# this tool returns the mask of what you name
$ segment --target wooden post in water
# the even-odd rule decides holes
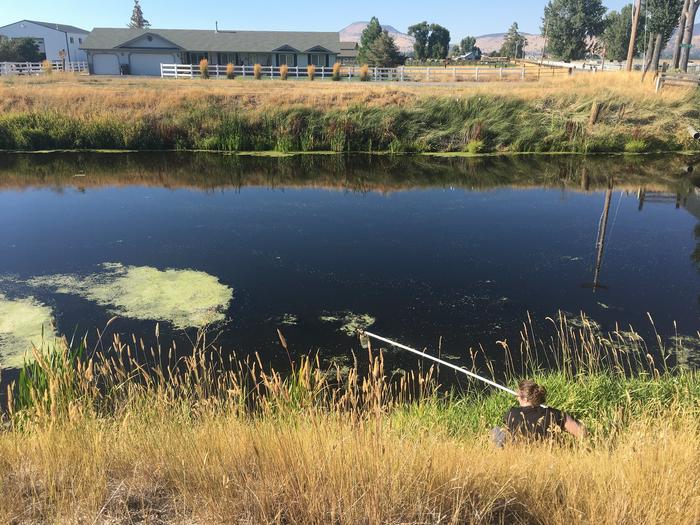
[[[594,293],[600,285],[600,275],[604,253],[609,213],[612,195],[612,180],[609,181],[609,186],[606,192],[604,210],[599,225],[597,244],[597,251],[593,286]]]

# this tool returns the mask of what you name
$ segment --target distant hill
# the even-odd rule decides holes
[[[505,38],[506,33],[495,33],[478,36],[476,45],[485,53],[489,53],[493,51],[499,51]],[[382,27],[394,38],[397,45],[402,53],[409,53],[413,51],[414,38],[409,35],[399,31],[391,25],[383,25]],[[355,22],[340,31],[340,41],[355,42],[359,42],[362,32],[367,26],[369,22]],[[522,33],[527,39],[527,44],[525,50],[527,55],[540,55],[544,46],[544,36],[526,33]],[[691,57],[700,58],[700,23],[695,26],[693,43],[694,47],[691,51]],[[672,43],[675,42],[675,34],[671,40],[668,48],[664,51],[664,55],[670,55],[672,52]],[[453,40],[453,45],[458,42]]]
[[[402,33],[392,26],[388,25],[381,26],[393,37],[399,49],[403,53],[408,53],[413,50],[414,38],[405,33]],[[367,26],[369,22],[355,22],[340,31],[340,40],[344,42],[359,42],[362,33]]]

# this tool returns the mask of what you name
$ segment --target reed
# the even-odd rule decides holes
[[[42,69],[44,73],[45,74],[49,75],[53,73],[53,66],[52,62],[48,60],[44,60],[41,64]]]
[[[262,79],[262,68],[261,64],[255,64],[253,70],[254,77],[257,81]]]
[[[603,333],[584,317],[575,326],[562,315],[553,320],[549,338],[535,333],[528,319],[516,350],[504,344],[505,381],[511,384],[524,374],[542,381],[550,392],[551,403],[580,416],[592,432],[586,443],[496,450],[485,436],[514,400],[469,384],[461,392],[440,390],[436,368],[390,374],[386,368],[390,355],[377,348],[357,352],[350,367],[322,366],[319,356],[299,358],[286,375],[266,368],[259,358],[226,357],[200,333],[190,355],[177,357],[172,352],[148,348],[136,336],[126,342],[116,335],[107,349],[88,351],[86,342],[73,346],[63,341],[35,352],[36,363],[27,368],[12,399],[8,431],[0,433],[0,519],[4,522],[125,522],[157,520],[168,522],[416,523],[421,522],[470,523],[654,522],[695,523],[700,512],[696,463],[700,450],[697,411],[700,401],[700,378],[697,373],[667,364],[677,348],[657,339],[648,344],[633,332]],[[476,353],[473,366],[493,371],[493,364]]]
[[[279,67],[280,80],[286,81],[288,78],[288,74],[289,70],[288,65],[284,64]]]
[[[316,67],[312,64],[311,64],[307,66],[307,76],[310,81],[313,81],[315,77],[316,71]]]

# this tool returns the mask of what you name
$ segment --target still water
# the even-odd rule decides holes
[[[519,329],[529,314],[539,325],[562,309],[575,317],[583,311],[606,330],[632,325],[643,333],[650,331],[649,313],[662,335],[695,334],[700,327],[700,192],[693,157],[593,158],[568,157],[491,159],[307,156],[283,158],[241,157],[206,154],[135,154],[0,155],[0,360],[6,368],[18,364],[22,349],[42,334],[91,335],[116,315],[108,330],[128,337],[135,333],[151,342],[158,321],[161,341],[175,340],[182,349],[205,323],[224,351],[244,355],[259,351],[264,361],[276,364],[288,359],[278,343],[278,328],[295,354],[318,351],[325,362],[361,350],[354,330],[364,327],[414,346],[433,348],[441,336],[443,350],[457,360],[479,345],[494,354],[499,340],[517,341]]]

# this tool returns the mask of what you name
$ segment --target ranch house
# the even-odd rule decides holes
[[[278,66],[283,65],[305,67],[310,64],[323,67],[332,66],[338,59],[340,52],[340,41],[338,32],[227,31],[214,30],[147,29],[95,28],[84,41],[83,48],[86,53],[91,74],[119,75],[124,74],[160,76],[160,64],[198,64],[204,57],[213,65],[220,64]]]

